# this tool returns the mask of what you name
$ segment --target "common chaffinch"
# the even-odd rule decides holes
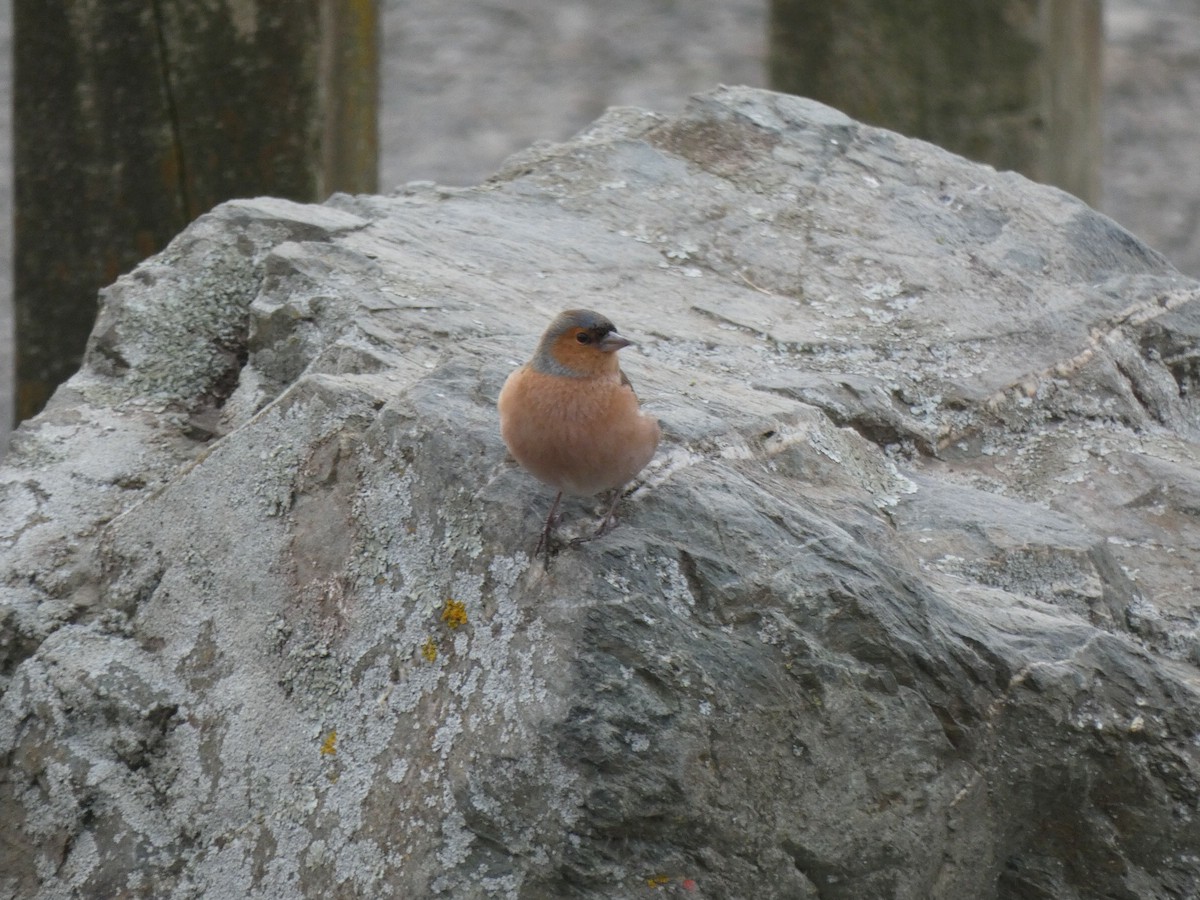
[[[545,548],[548,558],[552,528],[562,495],[589,496],[609,489],[615,493],[594,538],[610,529],[622,487],[647,465],[655,453],[660,437],[659,422],[641,412],[633,387],[618,365],[617,351],[634,343],[618,334],[611,321],[597,312],[576,309],[561,312],[546,329],[531,360],[510,374],[498,397],[501,436],[512,455],[522,467],[557,491],[534,555]]]

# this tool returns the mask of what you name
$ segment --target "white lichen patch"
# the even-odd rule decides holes
[[[678,559],[672,558],[661,558],[655,561],[655,569],[658,582],[662,587],[663,597],[671,611],[678,616],[687,618],[695,606],[695,599],[687,579],[680,566]]]

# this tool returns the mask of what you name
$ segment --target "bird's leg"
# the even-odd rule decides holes
[[[544,548],[546,552],[546,561],[549,562],[550,542],[551,534],[556,518],[556,513],[563,493],[559,490],[552,504],[542,533],[534,553],[535,558]]]
[[[606,513],[593,537],[597,538],[610,531],[614,524],[614,513],[617,505],[622,496],[622,488],[619,487],[613,490],[613,496]]]
[[[576,547],[590,541],[601,537],[613,528],[615,524],[615,510],[623,494],[623,487],[618,487],[613,492],[612,498],[604,515],[596,531],[590,537],[578,537],[573,539],[567,544],[571,547]],[[547,526],[547,534],[548,536],[550,525],[548,521]],[[547,535],[543,538],[548,540]],[[555,503],[557,506],[557,497]]]
[[[577,546],[583,543],[599,538],[610,530],[614,525],[614,515],[615,509],[622,495],[622,488],[619,487],[613,491],[613,496],[607,510],[596,531],[592,536],[576,538],[570,542],[570,546]]]

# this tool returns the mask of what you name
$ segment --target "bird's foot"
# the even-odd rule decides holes
[[[542,532],[533,553],[535,559],[544,552],[545,556],[545,563],[548,567],[549,560],[554,542],[553,535],[553,524],[548,522]]]
[[[596,539],[606,534],[614,529],[618,523],[618,520],[611,510],[604,517],[599,524],[591,539]]]
[[[535,560],[544,550],[545,554],[544,565],[548,568],[553,538],[553,531],[559,519],[557,512],[562,495],[560,490],[553,502],[546,520],[545,525],[533,554]]]
[[[615,515],[615,508],[622,495],[622,488],[617,488],[609,505],[595,532],[591,536],[576,538],[570,542],[570,546],[576,546],[601,537],[615,528],[618,521]]]
[[[594,536],[598,538],[614,528],[617,523],[615,512],[617,505],[621,498],[623,493],[623,488],[619,487],[614,490],[612,499],[604,516],[600,523]]]

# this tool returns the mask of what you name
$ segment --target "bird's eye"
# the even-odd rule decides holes
[[[590,335],[586,332],[580,332],[576,334],[576,339],[579,343],[584,344],[590,343],[591,339]]]

